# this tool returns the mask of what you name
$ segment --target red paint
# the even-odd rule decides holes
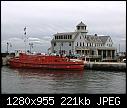
[[[51,69],[55,69],[70,70],[83,70],[84,68],[84,64],[81,60],[80,62],[78,61],[79,62],[75,61],[76,62],[71,61],[67,58],[65,57],[55,56],[39,55],[27,55],[23,53],[22,52],[18,58],[16,58],[16,57],[9,60],[10,67],[21,68],[40,68]]]

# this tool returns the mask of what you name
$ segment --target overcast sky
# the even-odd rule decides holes
[[[112,39],[116,48],[118,48],[120,43],[120,49],[121,51],[125,51],[126,47],[126,1],[2,1],[1,4],[1,37],[2,41],[1,42],[2,46],[1,51],[4,52],[7,50],[7,42],[11,43],[13,47],[9,47],[9,51],[11,52],[15,50],[16,49],[24,49],[25,47],[23,40],[24,38],[24,32],[23,30],[26,25],[27,31],[27,35],[28,39],[27,43],[32,42],[33,42],[34,46],[32,50],[32,51],[41,52],[47,52],[47,49],[51,46],[50,42],[53,37],[53,33],[54,34],[58,32],[71,32],[75,31],[76,27],[76,25],[82,21],[87,25],[88,33],[89,34],[107,35],[111,36]],[[29,44],[27,47],[28,47],[29,50]]]

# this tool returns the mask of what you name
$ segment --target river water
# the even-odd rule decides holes
[[[31,94],[47,94],[51,93],[56,94],[63,93],[67,93],[71,94],[76,93],[97,94],[101,94],[101,93],[105,94],[109,93],[116,94],[125,94],[126,92],[126,72],[106,71],[102,71],[88,70],[84,69],[84,71],[61,71],[49,70],[29,69],[12,69],[6,66],[3,66],[1,69],[1,88],[2,94],[13,94],[11,93],[18,94],[26,94],[24,93]]]

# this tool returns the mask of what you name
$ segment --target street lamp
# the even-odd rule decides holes
[[[7,43],[7,54],[9,51],[9,44],[11,48],[12,46],[12,44],[8,42]]]

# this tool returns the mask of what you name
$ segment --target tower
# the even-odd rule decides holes
[[[87,33],[89,31],[85,29],[87,28],[85,27],[87,27],[82,21],[75,27],[77,28],[77,32]]]

